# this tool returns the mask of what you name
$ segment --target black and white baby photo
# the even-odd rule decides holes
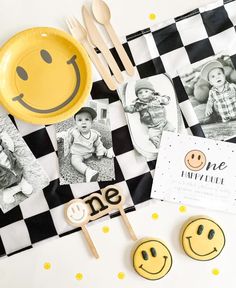
[[[113,155],[111,132],[107,98],[103,100],[89,101],[71,118],[56,125],[56,134],[58,146],[59,167],[60,173],[60,184],[72,184],[84,182],[104,181],[108,181],[115,178]]]
[[[8,116],[0,116],[0,207],[4,213],[10,210],[26,199],[34,193],[40,191],[50,183],[48,177],[24,141]]]
[[[221,54],[206,59],[200,62],[194,63],[191,67],[187,67],[180,72],[180,77],[184,86],[199,122],[202,126],[203,131],[206,137],[219,140],[224,140],[229,139],[236,135],[236,70],[231,60],[230,56]]]
[[[122,101],[131,136],[135,149],[147,158],[156,158],[160,143],[161,137],[163,131],[181,132],[181,128],[183,125],[181,114],[178,106],[174,88],[172,83],[168,76],[164,74],[158,75],[143,79],[135,80],[130,81],[120,89],[119,93]]]

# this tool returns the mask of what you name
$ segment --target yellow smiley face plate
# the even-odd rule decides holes
[[[55,28],[37,27],[20,32],[14,36],[4,44],[0,51],[0,102],[10,113],[18,118],[31,123],[38,124],[50,124],[62,121],[70,117],[74,114],[82,107],[90,92],[92,84],[92,75],[90,61],[83,47],[68,34]]]

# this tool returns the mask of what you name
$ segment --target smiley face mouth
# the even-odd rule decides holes
[[[80,218],[76,218],[72,215],[69,216],[75,221],[80,221],[84,218],[85,214],[85,212],[83,209],[83,214]]]
[[[46,114],[58,111],[59,110],[64,107],[72,101],[75,97],[79,89],[80,85],[80,72],[78,66],[76,62],[76,55],[73,55],[70,60],[69,60],[66,62],[69,66],[71,63],[73,67],[75,72],[76,78],[76,84],[74,90],[70,96],[62,103],[55,107],[48,109],[39,109],[31,106],[25,102],[23,98],[24,96],[24,94],[22,93],[12,98],[12,101],[17,101],[23,106],[30,111],[42,114]]]
[[[202,166],[203,162],[201,162],[201,164],[197,166],[193,166],[192,163],[191,165],[189,160],[187,160],[188,164],[192,167],[194,168],[198,168]]]
[[[200,254],[194,251],[193,246],[192,248],[191,240],[189,240],[193,237],[192,236],[189,236],[185,238],[188,239],[189,245],[190,248],[192,252],[198,256],[205,257],[203,256],[207,256],[215,252],[217,252],[217,250],[215,246],[212,251],[208,253],[204,254]]]
[[[144,268],[143,269],[143,264],[142,264],[138,267],[147,273],[154,275],[156,275],[162,272],[166,264],[167,259],[168,257],[167,256],[163,256],[164,260],[164,263],[162,267],[159,271],[155,272],[151,272],[147,270]]]

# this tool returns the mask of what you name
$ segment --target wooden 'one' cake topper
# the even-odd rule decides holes
[[[101,194],[99,193],[93,193],[83,199],[74,199],[67,203],[64,210],[66,220],[69,225],[76,227],[81,227],[87,242],[93,254],[97,259],[99,256],[95,246],[87,230],[86,225],[89,221],[98,219],[99,218],[113,210],[118,209],[127,228],[129,232],[132,239],[137,241],[137,238],[123,208],[123,206],[125,199],[118,187],[114,185],[111,185],[101,190]]]

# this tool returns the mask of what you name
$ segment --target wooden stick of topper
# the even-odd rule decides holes
[[[101,194],[99,193],[93,193],[87,197],[83,199],[74,199],[67,203],[64,210],[66,220],[69,225],[76,227],[81,227],[86,240],[93,254],[97,258],[99,258],[99,255],[86,227],[86,225],[89,221],[97,219],[107,214],[111,211],[117,209],[120,213],[126,227],[130,235],[133,240],[138,240],[133,229],[123,208],[123,206],[125,199],[121,192],[121,189],[114,185],[111,185],[101,190]]]

